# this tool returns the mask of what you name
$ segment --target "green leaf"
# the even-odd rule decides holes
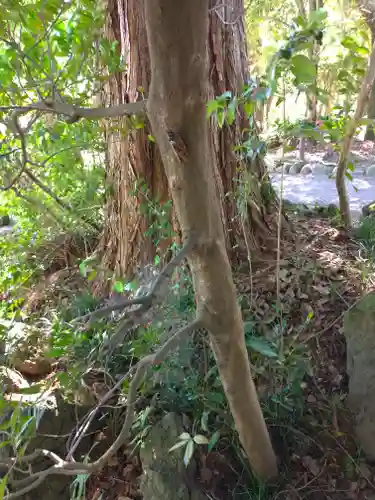
[[[320,8],[309,13],[309,24],[320,24],[325,20],[326,20],[328,16],[328,12],[324,9]]]
[[[191,437],[189,433],[185,432],[181,433],[178,439],[182,440],[186,440],[184,441],[191,439]]]
[[[223,110],[221,110],[217,112],[217,116],[218,122],[219,127],[222,128],[224,123],[225,118],[225,114]]]
[[[36,394],[40,393],[43,387],[43,384],[37,384],[39,383],[29,386],[31,387],[21,388],[17,391],[22,394]]]
[[[178,442],[169,449],[169,452],[171,452],[181,447],[186,445],[187,441],[186,440],[182,440]]]
[[[347,167],[346,167],[349,171],[354,172],[355,168],[355,166],[353,162],[351,161],[350,160],[347,164]]]
[[[202,431],[208,432],[208,423],[209,411],[205,411],[202,413],[201,420],[201,428],[204,430]]]
[[[122,293],[124,290],[124,284],[120,281],[116,281],[113,286],[113,290],[117,292],[118,293]]]
[[[216,100],[211,100],[207,102],[206,108],[207,116],[210,117],[213,113],[217,111],[219,107],[220,106],[218,101]]]
[[[253,115],[255,108],[255,102],[253,101],[246,101],[244,104],[244,110],[246,114],[248,117]]]
[[[6,487],[8,479],[8,474],[7,474],[1,479],[0,484],[0,500],[2,500],[3,499],[5,495]]]
[[[226,115],[227,123],[231,126],[235,119],[235,114],[237,107],[237,99],[238,98],[234,97],[229,104],[227,110],[227,117]]]
[[[10,423],[12,431],[15,431],[17,427],[19,419],[20,413],[20,406],[18,405],[14,408],[10,421]]]
[[[187,442],[187,443],[183,459],[183,461],[186,467],[188,466],[190,462],[194,452],[194,442],[192,439]]]
[[[154,137],[152,136],[154,135],[148,134],[148,140],[153,143],[157,142],[156,141]]]
[[[97,271],[94,269],[93,271],[92,269],[90,273],[89,273],[87,277],[88,281],[90,281],[94,280],[97,275]]]
[[[293,56],[291,63],[291,71],[295,76],[299,83],[309,83],[314,81],[316,77],[316,67],[312,61],[306,56],[301,54]]]
[[[349,50],[356,51],[357,51],[359,46],[355,40],[350,36],[346,36],[341,42],[341,45]]]
[[[226,91],[217,98],[220,100],[231,99],[232,97],[232,92],[230,91]]]
[[[265,339],[258,337],[253,336],[245,340],[246,344],[249,349],[269,358],[278,358],[278,353],[274,349],[272,345]]]
[[[220,437],[220,431],[215,431],[212,435],[209,442],[208,447],[208,452],[211,452],[213,448],[214,448],[218,441]]]
[[[209,441],[205,436],[201,435],[198,434],[193,437],[194,442],[199,445],[209,444]]]

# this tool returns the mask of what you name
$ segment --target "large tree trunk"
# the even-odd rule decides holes
[[[132,130],[129,134],[127,120],[118,120],[106,126],[107,151],[106,178],[108,190],[105,225],[100,245],[102,260],[102,266],[115,272],[117,276],[127,276],[128,270],[145,261],[150,261],[154,255],[153,238],[145,236],[155,214],[143,214],[149,199],[157,200],[161,206],[168,198],[168,188],[158,149],[149,138],[149,127],[146,122],[143,129]],[[127,65],[127,71],[114,76],[105,84],[102,99],[103,104],[107,106],[136,101],[143,92],[147,96],[150,79],[150,66],[147,40],[145,34],[145,26],[143,0],[108,0],[106,21],[104,35],[108,40],[117,42],[123,58]],[[147,193],[141,188],[141,184],[149,189]]]
[[[225,246],[225,239],[220,211],[220,203],[214,181],[215,177],[206,112],[208,69],[207,60],[208,0],[146,0],[147,32],[151,57],[152,77],[148,103],[148,113],[154,134],[160,149],[171,193],[184,240],[192,238],[195,242],[194,250],[189,260],[194,280],[197,300],[197,313],[210,334],[211,344],[215,354],[221,378],[241,441],[255,473],[262,479],[269,479],[277,474],[276,459],[274,455],[251,376],[249,362],[244,341],[243,324],[237,301],[230,265]],[[184,154],[176,155],[175,143]]]
[[[108,149],[107,179],[111,188],[108,199],[106,224],[101,243],[103,265],[124,276],[136,263],[152,260],[155,250],[150,237],[144,236],[151,223],[150,214],[142,216],[138,206],[146,201],[139,193],[132,194],[135,180],[144,179],[150,191],[150,197],[164,201],[168,199],[168,188],[161,166],[158,147],[147,139],[149,132],[147,123],[144,129],[135,131],[127,138],[112,126],[107,131]],[[242,130],[248,125],[243,114],[237,113],[235,123],[218,131],[214,119],[210,119],[210,142],[215,159],[215,183],[221,202],[221,215],[227,248],[232,259],[237,259],[240,249],[244,248],[243,227],[238,209],[238,179],[246,176],[246,183],[251,187],[252,195],[245,209],[248,213],[247,240],[253,250],[271,246],[275,226],[273,205],[264,163],[259,157],[253,159],[252,164],[238,161],[232,147],[242,141]],[[209,71],[209,100],[230,89],[234,93],[241,91],[249,76],[243,15],[243,0],[229,0],[224,4],[218,0],[211,0],[210,8],[208,39]],[[118,41],[122,53],[128,63],[128,72],[111,79],[106,87],[106,104],[118,104],[128,98],[131,102],[136,99],[137,88],[142,87],[147,98],[150,79],[150,66],[149,53],[145,34],[144,0],[108,0],[106,31],[107,38]],[[164,247],[168,245],[170,240],[166,240]]]

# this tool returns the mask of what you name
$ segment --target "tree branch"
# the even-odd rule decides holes
[[[82,118],[90,120],[97,120],[107,118],[115,118],[123,116],[145,113],[147,101],[146,100],[122,104],[106,108],[107,107],[90,108],[75,106],[72,104],[48,100],[44,102],[42,101],[25,106],[0,106],[0,112],[6,112],[13,111],[21,114],[25,114],[31,111],[39,111],[43,113],[51,113],[63,115],[68,117],[70,122],[76,121]]]
[[[146,295],[132,299],[125,299],[115,304],[101,308],[86,315],[76,318],[75,322],[80,321],[85,321],[106,316],[116,311],[121,310],[134,305],[140,305],[141,307],[137,311],[144,307],[143,313],[150,308],[157,298],[164,296],[164,291],[163,286],[165,283],[171,276],[174,270],[187,256],[192,250],[196,242],[195,238],[191,236],[181,250],[173,257],[156,278],[151,288],[150,292]]]

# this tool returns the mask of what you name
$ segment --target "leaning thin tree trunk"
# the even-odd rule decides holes
[[[145,204],[145,199],[140,192],[134,192],[134,181],[145,179],[152,200],[158,199],[165,203],[170,197],[167,183],[161,168],[160,154],[156,145],[148,140],[149,128],[146,122],[144,130],[137,130],[129,137],[119,134],[117,127],[109,126],[107,132],[108,152],[107,175],[108,183],[111,187],[108,193],[107,212],[104,231],[99,251],[102,256],[102,267],[114,270],[121,275],[130,274],[136,263],[152,260],[155,251],[152,238],[147,235],[147,228],[153,222],[148,215],[140,210],[140,205]],[[239,161],[232,148],[243,140],[243,129],[249,126],[239,109],[232,125],[218,129],[214,119],[210,120],[210,143],[215,159],[215,183],[221,202],[221,215],[227,248],[233,261],[237,259],[240,249],[245,247],[241,219],[238,213],[238,179],[246,171],[252,191],[247,209],[249,233],[246,238],[251,244],[254,261],[260,250],[269,249],[274,245],[276,232],[274,197],[270,196],[269,180],[263,158],[255,158],[251,166]],[[133,102],[137,96],[137,89],[141,86],[147,98],[150,81],[150,64],[147,40],[145,36],[144,0],[108,0],[105,35],[109,40],[118,42],[122,54],[128,64],[128,72],[111,78],[105,88],[105,104],[121,103],[127,98]],[[208,98],[212,99],[228,90],[237,93],[242,91],[244,83],[249,80],[249,74],[243,13],[243,0],[229,0],[224,3],[219,0],[210,0],[208,43],[208,53],[210,69]],[[165,242],[164,248],[170,244],[170,239]],[[175,222],[169,224],[176,229]],[[240,204],[246,207],[246,201]]]
[[[342,142],[339,160],[337,166],[336,183],[339,199],[340,213],[344,225],[348,230],[352,225],[351,215],[347,191],[345,181],[345,176],[347,163],[353,140],[358,124],[364,113],[375,78],[375,45],[374,43],[372,50],[367,71],[362,84],[357,100],[356,110],[352,119],[349,123],[348,127]]]
[[[241,441],[255,473],[262,479],[269,479],[277,474],[276,460],[261,411],[251,373],[244,340],[243,323],[238,305],[229,261],[225,247],[225,239],[220,212],[220,205],[215,184],[206,113],[206,105],[208,90],[207,38],[208,32],[208,0],[146,0],[146,21],[151,61],[152,76],[148,102],[148,113],[153,133],[159,146],[174,204],[184,239],[192,237],[197,241],[194,252],[189,261],[194,280],[198,311],[203,315],[204,325],[210,333],[211,344],[215,354],[221,378]]]
[[[371,33],[371,41],[373,45],[375,42],[375,5],[373,1],[369,0],[357,0],[358,7],[362,14]],[[373,85],[371,91],[370,97],[368,102],[367,117],[371,119],[375,119],[375,85]],[[374,123],[367,125],[364,139],[366,140],[375,141]]]

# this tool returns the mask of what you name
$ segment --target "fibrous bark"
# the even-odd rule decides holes
[[[244,340],[243,323],[237,301],[229,260],[227,255],[218,194],[214,180],[215,175],[209,141],[209,133],[206,112],[208,70],[207,57],[208,19],[208,0],[192,0],[177,2],[173,0],[146,0],[146,21],[151,60],[151,72],[152,76],[148,102],[148,113],[153,133],[159,146],[171,193],[184,240],[194,238],[196,242],[192,253],[188,258],[194,281],[198,313],[210,334],[211,343],[218,365],[221,378],[241,441],[255,473],[262,479],[272,478],[277,473],[276,460],[261,411],[251,373]],[[179,155],[174,146],[177,142],[184,153]]]
[[[104,230],[99,248],[102,258],[102,266],[113,271],[119,276],[126,276],[128,271],[144,261],[149,262],[154,255],[152,239],[144,236],[151,222],[149,217],[142,213],[139,206],[146,203],[145,195],[135,188],[136,184],[145,183],[149,190],[148,195],[153,199],[157,198],[161,204],[168,199],[168,190],[157,147],[149,138],[149,129],[147,121],[142,129],[129,131],[128,123],[123,119],[106,124],[107,156],[106,173],[107,193],[106,216]],[[145,28],[143,0],[108,0],[106,21],[104,35],[108,40],[117,42],[122,56],[127,63],[127,70],[110,78],[104,87],[102,101],[104,106],[112,106],[135,101],[147,95],[150,78],[149,56]]]
[[[149,216],[140,213],[139,205],[146,202],[140,193],[131,194],[135,180],[144,179],[150,191],[150,198],[164,202],[170,198],[167,183],[161,168],[160,155],[156,145],[148,140],[149,129],[146,121],[145,129],[134,131],[127,137],[119,132],[114,124],[107,129],[108,152],[107,177],[110,187],[107,206],[107,215],[101,248],[103,266],[124,275],[141,261],[151,261],[155,252],[151,239],[144,235],[151,222]],[[246,174],[246,182],[250,187],[249,203],[245,202],[248,232],[247,238],[255,255],[258,248],[271,247],[272,243],[271,237],[275,235],[274,205],[269,193],[269,181],[262,158],[256,157],[250,162],[239,161],[232,147],[243,141],[243,129],[249,126],[243,113],[238,111],[234,124],[218,129],[214,119],[210,119],[210,146],[215,157],[215,170],[214,181],[221,203],[221,216],[227,249],[234,261],[238,256],[239,249],[244,248],[243,226],[238,211],[238,180]],[[209,87],[207,98],[212,99],[228,90],[236,94],[243,90],[244,83],[248,81],[249,75],[243,15],[243,0],[229,0],[224,4],[218,0],[211,0],[209,7],[208,51],[209,65]],[[113,77],[105,88],[106,104],[122,103],[126,98],[133,102],[137,97],[137,89],[141,88],[147,98],[150,81],[150,64],[148,44],[145,35],[144,0],[108,0],[106,31],[107,38],[118,41],[121,52],[128,63],[128,69],[126,73]],[[175,221],[171,219],[171,226],[177,230]],[[171,241],[166,240],[164,250]]]

